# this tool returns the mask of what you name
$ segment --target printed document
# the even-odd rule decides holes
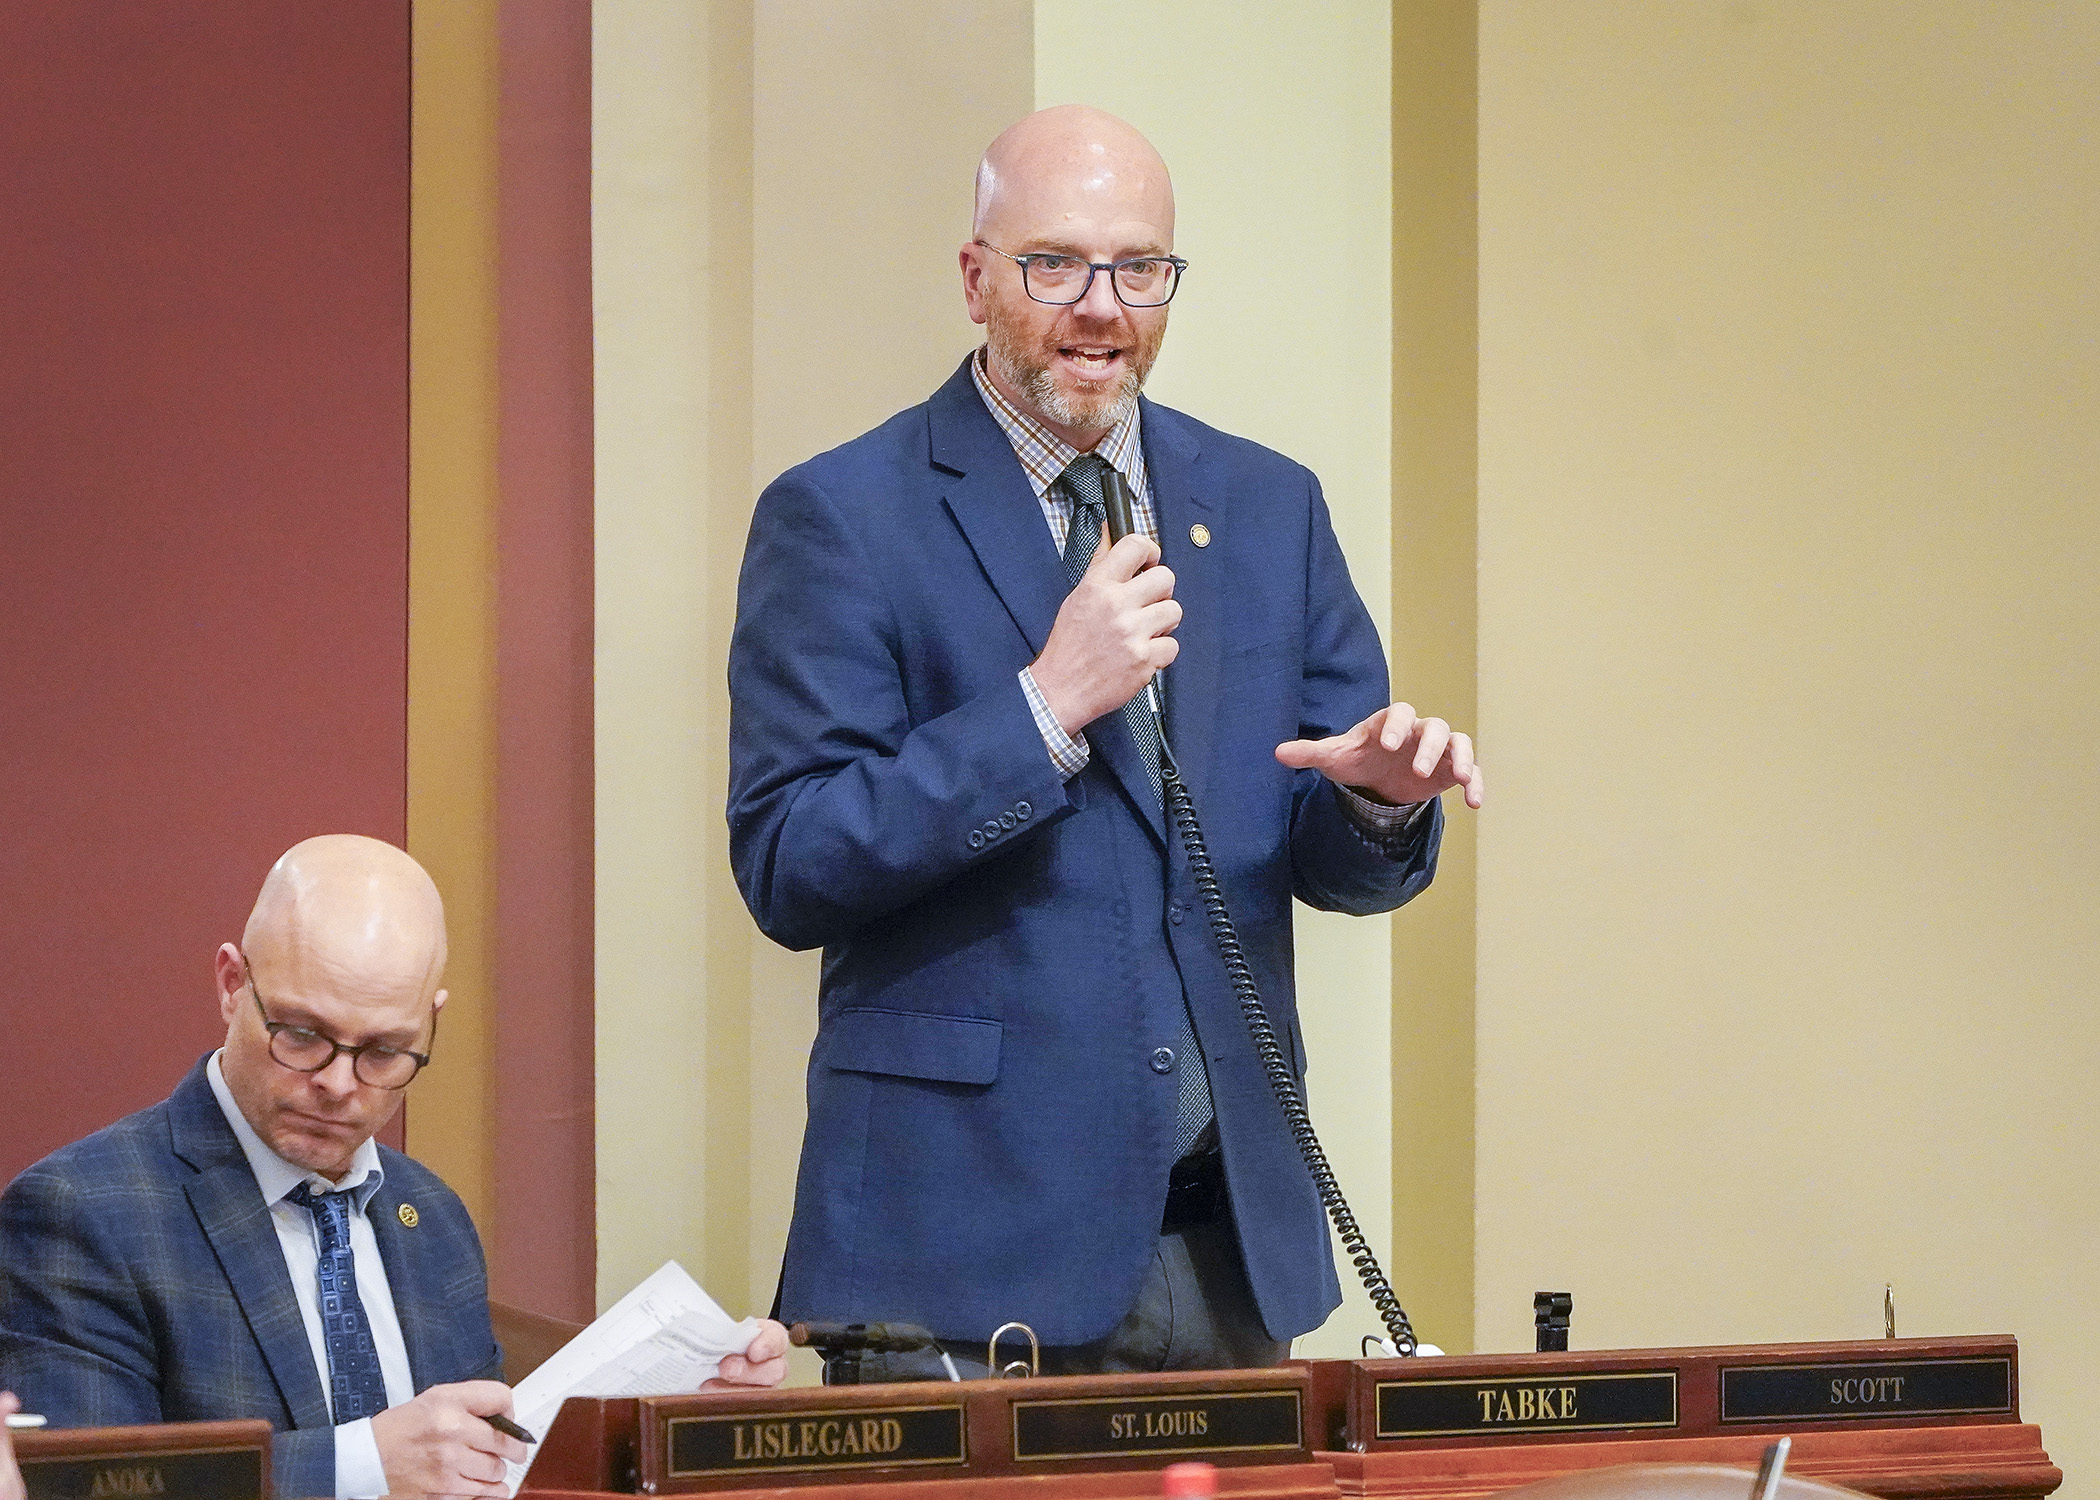
[[[652,1274],[514,1388],[515,1421],[543,1441],[563,1402],[571,1396],[612,1397],[678,1394],[693,1391],[716,1374],[724,1356],[744,1352],[759,1331],[758,1319],[732,1320],[679,1264],[672,1260]],[[524,1464],[507,1465],[508,1494],[515,1495],[538,1449],[536,1443]]]

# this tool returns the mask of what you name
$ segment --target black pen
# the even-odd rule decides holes
[[[498,1432],[529,1445],[534,1445],[538,1440],[529,1432],[508,1417],[497,1414],[483,1418]]]

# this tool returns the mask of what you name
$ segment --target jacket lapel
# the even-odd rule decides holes
[[[1178,768],[1199,808],[1212,746],[1224,628],[1221,613],[1226,604],[1220,546],[1196,546],[1191,529],[1201,524],[1209,536],[1220,526],[1213,500],[1202,493],[1199,445],[1174,414],[1145,401],[1142,425],[1150,484],[1159,521],[1163,561],[1176,575],[1175,596],[1184,608],[1183,622],[1175,634],[1181,646],[1174,664],[1165,672],[1167,734]]]
[[[1040,654],[1068,588],[1061,561],[1030,484],[1006,438],[976,392],[966,361],[929,402],[931,462],[952,476],[941,490],[943,503],[970,546],[982,570],[1034,654]]]
[[[327,1427],[331,1421],[325,1395],[273,1222],[252,1170],[224,1116],[200,1062],[171,1096],[170,1123],[172,1152],[195,1171],[183,1187],[296,1427]]]
[[[942,490],[944,504],[1034,656],[1041,653],[1070,585],[1040,506],[1011,445],[976,390],[966,361],[929,403],[931,462],[954,477]],[[1107,763],[1158,838],[1165,839],[1163,815],[1144,764],[1120,714],[1111,713],[1084,732],[1095,755]]]
[[[439,1356],[446,1329],[442,1320],[447,1305],[443,1289],[429,1282],[426,1259],[415,1252],[401,1214],[404,1199],[397,1172],[390,1174],[367,1206],[367,1217],[383,1262],[409,1362],[413,1386],[418,1393],[439,1381],[432,1378],[431,1371],[450,1368]]]

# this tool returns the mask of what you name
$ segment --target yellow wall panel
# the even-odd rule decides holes
[[[1478,1328],[1485,1348],[1526,1347],[1532,1290],[1572,1289],[1580,1347],[1877,1336],[1885,1280],[1911,1334],[2013,1331],[2024,1341],[2022,1404],[2081,1493],[2100,1457],[2080,1320],[2100,1223],[2090,1144],[2100,1137],[2100,1026],[2091,997],[2100,962],[2099,590],[2100,306],[2091,248],[2100,242],[2100,11],[2088,4],[1491,0],[1480,26],[1480,696],[1496,782],[1480,848]]]

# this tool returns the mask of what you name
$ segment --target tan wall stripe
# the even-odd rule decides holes
[[[448,0],[414,6],[410,263],[410,554],[407,841],[444,893],[450,940],[447,1007],[435,1064],[411,1100],[408,1147],[459,1192],[486,1238],[494,1225],[489,1121],[492,994],[494,756],[494,533],[496,498],[496,353],[495,216],[497,7],[493,0]]]

